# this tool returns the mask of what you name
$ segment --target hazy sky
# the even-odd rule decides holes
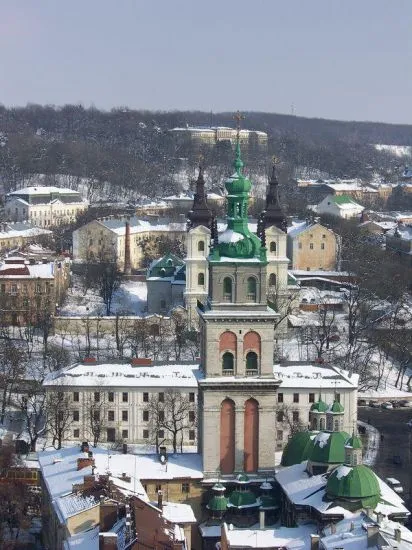
[[[0,0],[0,103],[7,105],[80,103],[106,109],[118,106],[145,109],[251,110],[290,113],[293,104],[297,115],[313,117],[412,123],[412,0],[63,0]]]

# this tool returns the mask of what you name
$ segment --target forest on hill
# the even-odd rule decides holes
[[[157,197],[179,191],[182,185],[181,178],[175,177],[183,168],[192,176],[201,154],[209,177],[209,185],[219,184],[222,178],[230,173],[233,155],[231,145],[222,141],[215,146],[195,146],[187,136],[178,138],[169,131],[173,127],[219,125],[234,127],[233,113],[182,112],[174,111],[168,112],[138,111],[120,107],[107,112],[74,104],[61,107],[30,105],[10,109],[0,105],[0,177],[5,192],[26,184],[34,174],[44,174],[52,177],[57,174],[67,174],[75,177],[74,182],[86,177],[92,189],[105,188],[107,198],[135,198],[139,195]],[[349,122],[256,112],[245,112],[243,126],[249,129],[266,131],[269,137],[267,151],[257,147],[252,139],[243,151],[249,174],[262,178],[266,175],[271,156],[275,155],[281,161],[280,177],[286,182],[293,176],[361,177],[367,180],[378,174],[389,179],[399,170],[402,160],[387,152],[375,150],[374,144],[412,145],[412,126],[369,122]]]

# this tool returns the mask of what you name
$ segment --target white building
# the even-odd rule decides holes
[[[39,227],[49,227],[67,223],[74,222],[77,216],[88,208],[88,201],[82,198],[81,194],[77,191],[66,188],[40,186],[32,187],[22,188],[10,193],[6,196],[5,209],[6,218],[12,221],[28,221]]]
[[[345,195],[333,195],[328,195],[317,205],[312,209],[319,214],[327,214],[332,215],[346,219],[359,218],[364,209],[365,208],[350,197]]]
[[[199,374],[198,364],[175,364],[151,365],[149,360],[132,359],[130,363],[97,363],[89,358],[84,363],[78,363],[60,371],[53,372],[46,376],[43,384],[47,392],[63,392],[68,406],[72,411],[72,420],[66,431],[65,439],[78,441],[93,440],[93,434],[91,426],[91,415],[98,415],[102,433],[101,441],[114,442],[153,443],[156,429],[153,408],[151,402],[154,397],[160,403],[165,403],[165,415],[169,414],[167,393],[177,389],[187,401],[187,417],[184,422],[186,426],[182,433],[184,445],[194,445],[196,440],[197,396],[197,378]],[[170,433],[161,428],[158,433],[160,444],[164,441],[170,443]]]

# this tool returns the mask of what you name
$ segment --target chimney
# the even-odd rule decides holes
[[[128,448],[127,443],[123,443],[122,448],[122,453],[124,454],[128,454]]]
[[[152,359],[148,358],[132,358],[131,361],[131,366],[151,366],[152,362]]]
[[[376,546],[377,544],[378,536],[379,532],[379,528],[377,524],[369,524],[366,526],[367,532],[367,548],[371,548]]]
[[[264,528],[265,530],[265,510],[260,510],[259,513],[259,528],[263,530]]]
[[[311,534],[310,537],[311,538],[310,545],[310,550],[319,550],[319,546],[320,536],[317,534]]]
[[[100,517],[99,524],[100,522],[100,532],[107,532],[111,530],[118,520],[118,503],[111,501],[107,501],[101,500],[100,503],[99,515]]]
[[[86,357],[83,359],[83,363],[86,364],[92,364],[96,363],[96,358],[94,357]]]
[[[90,466],[93,467],[95,466],[95,462],[93,458],[91,457],[83,457],[77,459],[77,471]]]
[[[87,452],[88,454],[89,450],[89,445],[87,441],[83,441],[85,442],[82,442],[81,447],[81,452]]]
[[[116,533],[106,532],[108,533],[99,533],[99,550],[117,550],[118,548],[118,538]]]
[[[160,489],[158,492],[158,508],[161,510],[163,510],[163,493]]]
[[[330,528],[331,530],[331,534],[336,534],[336,525],[333,523],[332,523]]]
[[[353,521],[351,521],[350,526],[350,530],[351,532],[354,531],[355,527],[355,525]]]
[[[130,243],[130,225],[129,221],[126,221],[125,228],[125,238],[124,269],[124,274],[127,275],[131,275],[131,264]]]
[[[401,530],[400,528],[396,528],[394,531],[394,534],[396,542],[399,543],[401,542]]]
[[[380,526],[382,524],[383,518],[384,517],[382,513],[378,512],[377,512],[376,516],[378,525]]]

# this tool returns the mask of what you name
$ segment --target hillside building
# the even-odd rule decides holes
[[[184,261],[173,254],[169,253],[163,257],[152,262],[147,271],[146,281],[147,287],[147,310],[149,314],[155,313],[166,314],[172,309],[178,306],[182,306],[184,301],[184,292],[186,284],[186,269]]]
[[[303,221],[301,222],[295,222],[288,228],[287,237],[287,257],[290,259],[289,268],[293,270],[322,271],[334,271],[337,265],[338,243],[338,238],[333,231],[316,222]]]
[[[41,239],[52,235],[51,231],[46,229],[37,227],[29,222],[17,222],[13,223],[0,223],[0,253],[2,253],[13,249],[20,248],[39,241]]]
[[[313,209],[318,214],[328,214],[346,219],[359,218],[364,208],[353,199],[345,194],[339,195],[333,195],[329,194],[317,205]]]
[[[398,224],[395,229],[392,229],[386,232],[385,237],[387,250],[395,254],[399,257],[403,264],[409,267],[412,267],[412,225],[402,224]]]
[[[210,145],[213,145],[221,141],[228,141],[233,144],[237,142],[237,138],[242,143],[248,143],[253,140],[259,145],[265,147],[267,146],[267,133],[260,131],[241,129],[238,133],[238,130],[233,128],[220,126],[200,127],[188,127],[177,127],[170,130],[171,133],[177,137],[188,137],[193,141]]]
[[[39,186],[19,189],[8,194],[5,201],[5,214],[7,219],[11,221],[18,222],[27,221],[38,227],[50,227],[74,222],[79,214],[84,212],[88,207],[88,201],[82,198],[81,194],[77,191],[71,189],[54,187]]]

